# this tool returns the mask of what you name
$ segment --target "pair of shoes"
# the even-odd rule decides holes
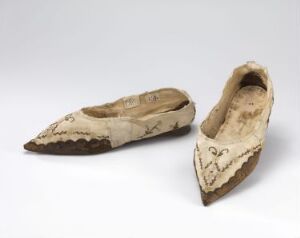
[[[220,100],[200,126],[194,153],[194,165],[200,187],[203,204],[208,205],[230,191],[250,174],[257,164],[265,139],[265,135],[273,102],[273,89],[271,81],[265,68],[253,62],[249,62],[234,70],[232,75],[227,82]],[[93,107],[88,107],[67,115],[51,125],[32,140],[24,145],[25,150],[36,152],[55,154],[92,154],[104,152],[127,143],[168,133],[180,133],[187,131],[195,116],[195,106],[191,98],[185,91],[173,88],[164,88],[158,90],[121,98],[115,102]]]

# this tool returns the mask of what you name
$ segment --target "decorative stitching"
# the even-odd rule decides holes
[[[74,122],[75,120],[75,119],[72,113],[69,114],[65,116],[65,121]]]
[[[244,152],[240,154],[237,158],[240,158],[248,154],[254,150],[255,150],[261,147],[261,143],[257,145],[256,146],[251,148],[252,149],[248,149]]]
[[[198,154],[201,171],[203,168],[203,163],[200,155],[200,151],[197,143],[196,146],[196,150]]]
[[[90,133],[88,132],[78,131],[74,131],[74,134],[83,135],[90,135]]]
[[[171,128],[174,130],[178,129],[179,127],[179,123],[177,122],[172,126],[171,124]]]
[[[207,164],[206,165],[204,168],[206,169],[214,162],[211,161]]]
[[[215,161],[214,164],[218,171],[220,172],[221,170],[219,166]]]
[[[226,165],[222,170],[221,168],[221,172],[223,172],[227,169],[233,164],[233,159],[231,162]]]
[[[71,113],[67,115],[62,119],[58,121],[53,123],[48,126],[48,128],[41,132],[37,137],[37,139],[41,139],[45,138],[50,134],[48,133],[52,133],[54,136],[57,135],[67,134],[67,132],[65,131],[55,132],[58,127],[62,122],[66,121],[71,122],[71,123],[75,121],[75,119],[72,113]]]
[[[60,135],[67,134],[67,131],[62,131],[58,132],[54,132],[53,135]]]
[[[227,148],[223,149],[220,151],[218,151],[216,147],[212,146],[207,149],[214,155],[218,157],[222,156],[224,153],[224,152],[228,153],[229,151],[229,149]]]
[[[217,176],[216,174],[211,181],[212,182],[208,182],[206,176],[203,177],[204,181],[206,185],[207,186],[211,186],[215,183]]]
[[[218,150],[216,147],[212,146],[208,148],[208,152],[209,150],[214,156],[213,160],[208,163],[204,166],[203,167],[203,162],[201,157],[200,154],[200,150],[198,146],[198,144],[196,144],[196,149],[198,153],[198,156],[201,170],[206,169],[212,165],[212,163],[219,173],[214,176],[210,182],[207,181],[208,178],[204,175],[203,174],[203,179],[207,187],[208,186],[212,186],[215,182],[219,174],[224,172],[232,165],[235,160],[241,158],[246,155],[253,151],[255,151],[259,148],[261,148],[261,143],[247,150],[239,155],[235,158],[233,158],[230,162],[225,165],[225,167],[221,168],[220,167],[217,161],[218,158],[224,155],[224,152],[229,153],[229,149],[227,148],[223,149],[219,151]]]
[[[147,128],[145,132],[145,135],[151,134],[155,131],[153,130],[157,130],[155,129],[159,130],[158,126],[160,123],[161,122],[157,122],[151,129],[147,126],[145,127]]]
[[[146,125],[146,131],[145,129],[144,135],[140,136],[139,139],[144,138],[144,137],[153,133],[154,133],[154,130],[156,130],[160,131],[160,128],[158,127],[161,123],[161,121],[159,121],[151,128],[150,129],[148,125]]]
[[[205,175],[203,178],[206,185],[207,186],[210,184],[208,183]]]

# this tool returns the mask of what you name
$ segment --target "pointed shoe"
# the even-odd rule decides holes
[[[232,75],[227,82],[222,96],[220,100],[200,126],[194,156],[194,164],[198,181],[200,185],[202,201],[204,205],[208,205],[227,193],[246,178],[254,169],[258,161],[265,139],[265,134],[268,124],[273,102],[273,91],[272,84],[267,72],[267,69],[253,62],[249,62],[239,67],[234,70]]]
[[[25,149],[30,151],[43,153],[56,154],[92,154],[104,152],[130,142],[156,136],[162,134],[168,134],[172,133],[177,134],[186,132],[195,115],[195,109],[193,101],[188,94],[184,91],[172,88],[164,88],[155,91],[143,93],[143,94],[124,97],[112,103],[105,104],[100,106],[88,107],[67,115],[51,125],[32,140],[24,145]]]

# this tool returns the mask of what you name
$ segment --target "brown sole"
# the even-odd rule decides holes
[[[237,170],[235,174],[232,178],[230,178],[228,182],[223,185],[215,190],[211,192],[205,193],[202,189],[200,185],[200,188],[202,201],[204,206],[206,206],[210,204],[226,194],[239,184],[253,171],[256,166],[260,155],[261,149],[253,154],[253,156],[249,157],[248,161],[242,165],[241,169]],[[195,168],[197,177],[198,177],[197,171],[195,166],[194,165]]]
[[[24,149],[29,150],[27,151],[42,153],[46,154],[69,155],[82,155],[102,153],[108,151],[112,149],[110,141],[106,139],[99,140],[97,139],[93,139],[89,141],[88,141],[84,139],[80,139],[76,141],[69,140],[64,142],[63,141],[59,141],[54,143],[42,144],[37,144],[33,142],[29,142],[24,145]]]
[[[42,144],[37,144],[33,142],[29,142],[24,145],[24,149],[32,152],[36,152],[46,154],[69,155],[83,155],[96,154],[106,152],[112,150],[111,142],[107,139],[100,139],[102,140],[94,139],[88,141],[84,139],[80,139],[76,141],[69,140],[64,142],[60,141],[54,143]],[[191,129],[190,125],[184,127],[173,130],[156,136],[156,137],[165,136],[180,136],[189,133]],[[153,137],[143,139],[141,140],[149,139],[154,137]],[[133,143],[133,141],[128,143]]]

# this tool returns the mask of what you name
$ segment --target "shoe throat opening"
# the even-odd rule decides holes
[[[82,109],[83,113],[93,117],[100,118],[132,117],[138,118],[145,117],[152,114],[156,114],[179,110],[189,104],[190,102],[186,95],[178,90],[169,88],[171,89],[162,89],[137,95],[122,98],[112,103],[104,104],[105,105],[84,108]]]
[[[246,74],[245,74],[240,83],[240,88],[242,88],[248,86],[257,86],[262,88],[266,91],[267,91],[267,87],[264,83],[262,78],[257,72],[253,72],[253,71]]]
[[[229,141],[243,138],[253,131],[253,130],[260,121],[259,119],[261,116],[267,101],[267,87],[265,83],[264,77],[255,71],[251,71],[243,76],[240,80],[228,82],[229,84],[236,83],[235,87],[231,87],[232,85],[228,85],[232,90],[229,92],[225,90],[225,94],[223,98],[204,122],[201,126],[202,132],[209,138],[221,141]]]

